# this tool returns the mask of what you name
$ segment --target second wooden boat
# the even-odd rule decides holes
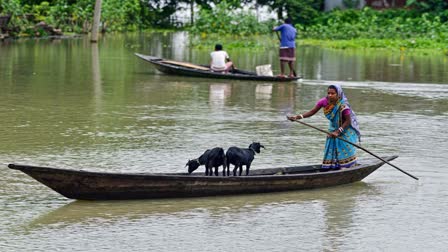
[[[291,78],[289,77],[267,76],[260,76],[253,72],[246,71],[237,69],[229,73],[213,72],[206,66],[199,65],[186,62],[182,62],[164,59],[157,57],[135,53],[136,56],[152,64],[160,71],[167,74],[181,76],[200,77],[218,79],[223,79],[246,80],[257,81],[280,82],[285,82],[296,81],[302,78],[300,76]]]

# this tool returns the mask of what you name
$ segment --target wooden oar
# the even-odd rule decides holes
[[[418,180],[418,178],[408,173],[396,166],[387,161],[373,153],[362,147],[361,146],[344,139],[341,137],[337,136],[336,138],[337,138],[358,148],[366,152],[384,162],[395,168],[405,174],[415,179],[416,180]],[[322,132],[328,134],[326,135],[330,135],[331,133],[325,130],[323,130],[321,129],[306,123],[299,120],[297,120],[295,121],[304,125]]]
[[[209,68],[197,65],[191,63],[183,62],[168,60],[164,60],[159,62],[175,65],[186,67],[196,69],[208,71],[210,70]]]
[[[279,42],[281,42],[281,39],[279,34],[277,30],[275,33],[276,33],[278,38]],[[296,76],[297,78],[297,75],[294,68],[292,70],[295,78]]]

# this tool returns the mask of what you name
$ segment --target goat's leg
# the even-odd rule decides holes
[[[222,175],[225,176],[226,176],[226,166],[224,162],[223,167]],[[228,177],[228,174],[227,175]]]
[[[209,169],[207,165],[205,168],[205,176],[208,176],[209,174]]]
[[[219,166],[215,166],[215,176],[219,176],[219,174],[218,170]]]
[[[243,175],[242,174],[243,167],[242,163],[239,167],[239,176]]]
[[[246,165],[246,176],[250,175],[249,174],[250,164]]]
[[[235,165],[233,171],[233,176],[236,176],[236,172],[238,168],[238,165]]]
[[[208,168],[209,170],[208,174],[209,172],[209,176],[213,176],[213,167],[210,167]]]

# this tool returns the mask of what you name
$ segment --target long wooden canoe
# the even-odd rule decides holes
[[[352,183],[361,180],[384,164],[381,160],[365,160],[356,167],[334,171],[319,172],[320,165],[301,166],[265,169],[251,170],[249,176],[206,176],[202,173],[195,173],[188,175],[188,173],[108,173],[34,166],[14,164],[8,164],[9,168],[22,171],[53,190],[68,198],[87,200],[115,200],[138,199],[165,198],[209,196],[241,194],[273,192],[320,188]],[[397,155],[383,158],[388,161],[395,159]]]
[[[182,76],[199,77],[219,79],[249,80],[259,81],[280,82],[285,82],[296,81],[302,78],[300,76],[291,78],[287,77],[269,76],[260,76],[253,72],[236,69],[229,73],[225,73],[215,72],[211,71],[208,66],[199,65],[186,62],[174,61],[152,56],[135,53],[136,56],[154,65],[156,69],[166,74]]]

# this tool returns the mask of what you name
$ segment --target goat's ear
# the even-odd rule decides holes
[[[264,149],[266,148],[262,145],[259,146]]]

